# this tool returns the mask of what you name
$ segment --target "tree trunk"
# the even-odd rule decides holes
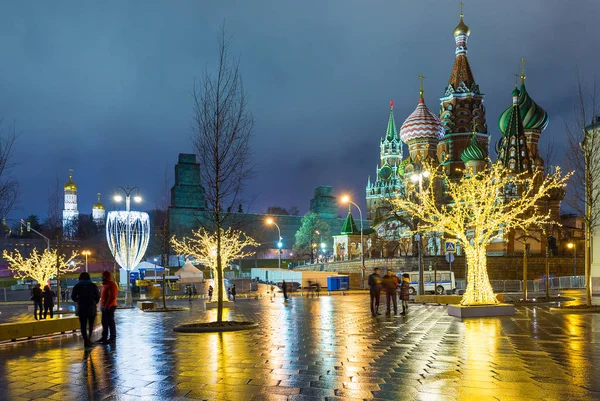
[[[224,283],[223,276],[222,262],[220,250],[221,248],[221,233],[220,224],[218,224],[217,233],[216,232],[217,238],[217,293],[217,322],[222,322],[223,308]]]
[[[467,264],[467,278],[468,282],[466,290],[461,303],[463,305],[493,305],[498,303],[490,283],[487,271],[486,256],[486,250],[485,246],[479,245],[464,244],[464,248]]]

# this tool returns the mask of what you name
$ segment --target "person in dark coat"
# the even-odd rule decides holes
[[[212,300],[213,293],[214,289],[213,289],[212,285],[209,285],[208,292],[208,301],[211,302]]]
[[[231,288],[231,294],[233,302],[235,302],[236,298],[236,286],[234,283]]]
[[[40,283],[36,284],[32,290],[32,294],[31,299],[33,301],[34,305],[34,316],[35,320],[38,320],[38,315],[37,311],[39,310],[39,318],[41,321],[42,317],[42,313],[43,309],[42,304],[42,291]]]
[[[410,278],[409,274],[406,273],[402,275],[402,281],[400,285],[400,298],[402,302],[402,311],[401,315],[406,315],[406,313],[408,306],[408,301],[410,297]]]
[[[381,315],[378,311],[379,306],[380,302],[380,295],[381,291],[382,279],[379,274],[380,270],[379,268],[375,268],[373,273],[368,277],[368,284],[370,288],[370,305],[372,316]]]
[[[388,269],[387,274],[383,277],[382,281],[382,285],[385,291],[386,295],[386,316],[390,316],[391,312],[391,304],[393,301],[394,311],[394,315],[397,315],[397,297],[396,293],[397,289],[397,277],[396,280],[392,271]]]
[[[287,284],[285,280],[283,280],[282,283],[282,289],[284,297],[284,301],[285,303],[288,299],[287,290]]]
[[[97,286],[91,280],[89,273],[84,272],[80,274],[78,283],[73,288],[71,294],[71,298],[77,305],[77,314],[79,318],[81,331],[85,347],[90,347],[92,334],[97,311],[97,305],[100,299],[100,294]]]
[[[42,295],[43,299],[44,313],[44,319],[46,319],[48,314],[48,310],[50,313],[50,318],[54,318],[53,317],[54,297],[57,295],[53,292],[47,284],[44,288],[43,294]]]

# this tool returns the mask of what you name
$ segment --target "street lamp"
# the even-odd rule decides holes
[[[107,215],[106,234],[109,247],[116,261],[126,272],[126,298],[125,302],[127,306],[130,289],[130,271],[139,264],[147,248],[149,240],[150,230],[149,218],[148,214],[143,212],[131,211],[131,200],[132,192],[137,191],[136,195],[133,196],[134,202],[138,203],[142,201],[138,187],[125,187],[118,186],[116,190],[122,190],[125,194],[126,211],[112,211]],[[117,192],[114,197],[115,202],[119,202],[123,200],[123,196]]]
[[[360,249],[361,261],[361,287],[364,288],[365,270],[364,250],[363,233],[363,223],[362,212],[359,206],[355,203],[350,200],[349,196],[346,195],[342,197],[342,203],[348,203],[353,205],[357,208],[359,212],[360,222],[360,239],[361,245]]]
[[[282,243],[282,239],[281,235],[280,228],[276,222],[271,218],[269,218],[265,221],[267,225],[275,225],[278,231],[278,239],[277,243],[278,253],[278,268],[281,269],[281,263]]]
[[[421,252],[421,238],[418,232],[415,237],[417,241],[418,256],[419,274],[419,295],[424,295],[424,269],[422,257]],[[423,190],[423,178],[427,178],[430,174],[429,171],[423,171],[423,172],[411,175],[411,179],[412,181],[419,184],[418,186],[419,200]]]
[[[92,255],[90,254],[92,253],[88,250],[84,250],[80,253],[85,256],[85,271],[87,274],[88,270],[88,256]]]
[[[154,280],[156,284],[156,276],[157,262],[157,258],[155,258],[153,259],[154,265]]]
[[[574,280],[576,277],[576,246],[575,242],[571,242],[567,244],[567,246],[569,249],[573,249],[573,253],[574,269],[574,275],[573,273]]]

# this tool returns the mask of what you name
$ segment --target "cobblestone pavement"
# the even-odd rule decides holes
[[[367,399],[400,400],[600,400],[600,315],[554,315],[545,307],[519,307],[514,317],[461,320],[446,315],[446,307],[411,305],[407,317],[372,318],[368,310],[368,295],[313,298],[294,298],[285,306],[280,299],[242,300],[226,314],[234,320],[251,319],[260,323],[260,328],[252,331],[216,334],[179,334],[172,331],[174,325],[184,322],[213,320],[215,311],[204,311],[202,301],[194,301],[190,312],[146,313],[135,310],[117,310],[118,337],[116,346],[97,346],[86,352],[78,335],[69,335],[12,344],[0,345],[0,399],[13,400],[38,399],[61,400],[167,400],[175,399],[238,400],[344,400]]]

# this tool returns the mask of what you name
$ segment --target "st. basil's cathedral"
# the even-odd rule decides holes
[[[425,161],[441,165],[450,177],[459,177],[466,168],[479,171],[489,164],[490,135],[487,124],[484,97],[474,77],[467,55],[467,42],[471,31],[463,20],[462,10],[459,23],[453,31],[456,46],[454,63],[448,83],[440,100],[440,114],[433,113],[426,105],[421,77],[421,88],[417,106],[398,130],[394,117],[393,102],[390,102],[390,113],[385,135],[380,142],[380,159],[374,180],[369,176],[366,189],[367,215],[372,222],[375,234],[366,245],[371,257],[403,256],[412,253],[413,240],[406,225],[401,222],[392,211],[388,199],[397,196],[406,196],[404,188],[413,175],[421,173],[421,163]],[[534,102],[528,93],[525,84],[524,67],[521,73],[521,86],[512,91],[512,103],[498,118],[498,128],[503,137],[496,145],[498,160],[515,172],[531,172],[544,169],[544,161],[539,154],[538,142],[549,121],[546,111]],[[519,250],[522,246],[515,238],[516,233],[505,233],[487,251],[499,255]],[[443,233],[423,233],[422,245],[427,255],[442,255]],[[559,217],[560,201],[564,194],[557,194],[542,206],[550,212],[556,221]],[[546,245],[546,238],[539,232],[539,242],[532,244],[533,251],[542,252]],[[404,156],[403,143],[408,146],[408,155]]]

